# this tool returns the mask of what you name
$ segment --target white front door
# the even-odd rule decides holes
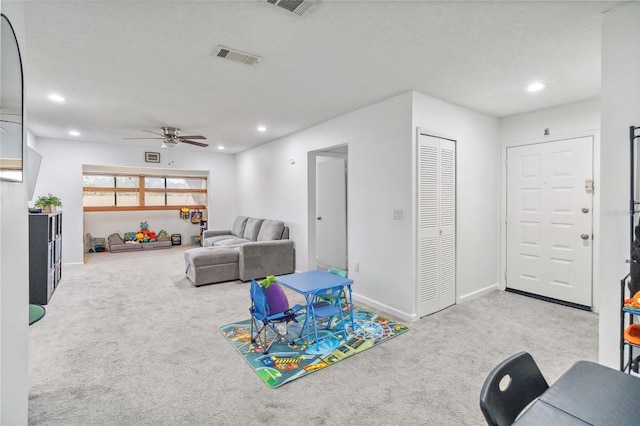
[[[593,178],[592,137],[582,137],[573,139],[507,148],[507,259],[506,288],[517,290],[590,307],[592,302],[592,190],[586,186]]]
[[[324,157],[318,156],[316,170],[317,181],[316,197],[316,267],[326,269],[332,267],[347,270],[347,230],[346,225],[347,221],[346,192],[346,164],[344,158]]]

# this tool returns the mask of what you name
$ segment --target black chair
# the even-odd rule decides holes
[[[504,426],[512,424],[525,407],[537,398],[549,388],[547,383],[531,355],[526,352],[520,352],[503,361],[493,369],[485,380],[480,395],[480,407],[488,424],[492,426]]]

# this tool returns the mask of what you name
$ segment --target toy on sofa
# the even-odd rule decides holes
[[[126,243],[130,243],[137,242],[137,237],[136,239],[137,232],[126,232],[124,235],[124,242]]]
[[[140,230],[136,235],[136,240],[140,241],[141,242],[155,242],[157,237],[155,232],[150,230],[149,231],[149,226],[147,222],[145,221],[140,223]]]

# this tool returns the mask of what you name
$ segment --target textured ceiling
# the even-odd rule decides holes
[[[26,1],[26,41],[25,74],[29,129],[37,136],[72,140],[67,131],[77,128],[83,141],[121,143],[158,147],[159,141],[124,141],[122,137],[146,137],[143,129],[157,131],[163,126],[180,127],[184,133],[205,135],[212,151],[221,143],[229,153],[239,152],[411,89],[493,116],[501,117],[595,97],[600,94],[600,33],[602,13],[616,6],[618,2],[550,2],[318,1],[304,16],[298,16],[262,1]],[[218,44],[263,57],[257,65],[249,66],[214,57]],[[535,79],[549,83],[545,92],[526,94],[524,86]],[[66,97],[66,103],[56,105],[46,98],[53,91]],[[259,123],[269,128],[265,133],[255,131]],[[176,149],[203,150],[183,144]]]

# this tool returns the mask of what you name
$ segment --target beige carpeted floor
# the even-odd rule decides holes
[[[248,283],[232,282],[195,288],[184,277],[183,251],[191,246],[176,246],[169,250],[129,253],[97,253],[88,255],[88,263],[64,268],[62,283],[47,306],[47,316],[29,328],[29,374],[30,390],[29,421],[30,425],[247,425],[251,424],[304,425],[484,425],[477,397],[486,375],[499,361],[523,349],[532,353],[550,384],[578,359],[597,360],[598,315],[505,292],[495,292],[481,298],[452,307],[408,325],[410,330],[401,336],[316,373],[276,389],[269,389],[219,333],[218,326],[249,317]]]

